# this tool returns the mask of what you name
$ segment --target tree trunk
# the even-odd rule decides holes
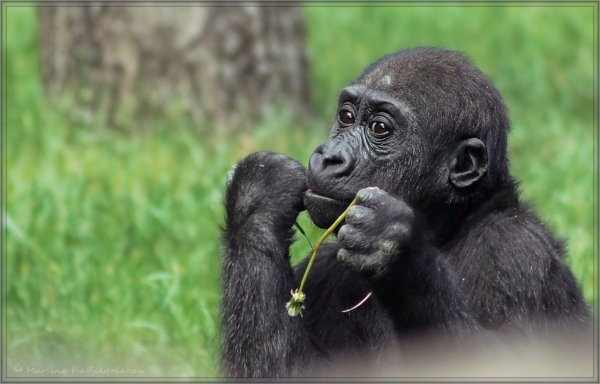
[[[110,125],[137,130],[153,119],[183,112],[187,113],[202,130],[216,125],[243,128],[263,117],[273,109],[286,105],[303,114],[309,107],[308,80],[308,66],[305,48],[305,29],[301,9],[289,6],[224,6],[188,5],[126,6],[92,3],[83,6],[45,5],[39,7],[39,35],[43,83],[51,98],[67,96],[72,117],[82,123],[91,123],[96,118],[106,118]]]

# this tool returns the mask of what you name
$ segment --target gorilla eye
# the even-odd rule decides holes
[[[373,133],[380,134],[384,134],[388,132],[389,130],[388,126],[385,123],[377,121],[372,123],[370,128]]]
[[[339,115],[339,119],[343,124],[350,125],[355,123],[355,118],[351,111],[340,111]]]

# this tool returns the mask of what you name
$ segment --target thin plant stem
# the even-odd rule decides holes
[[[349,210],[356,202],[356,197],[349,205],[346,209],[337,219],[327,230],[321,237],[318,241],[315,246],[310,260],[308,264],[304,274],[298,291],[302,292],[304,285],[310,270],[316,257],[319,248],[323,242],[335,229],[343,220],[346,216]]]

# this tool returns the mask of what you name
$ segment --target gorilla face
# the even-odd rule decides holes
[[[304,200],[308,213],[315,224],[323,229],[329,227],[348,205],[360,189],[376,186],[423,211],[455,202],[465,203],[472,202],[481,191],[491,189],[498,182],[499,174],[506,178],[509,170],[500,168],[505,163],[507,120],[499,94],[487,77],[472,65],[461,55],[448,55],[446,51],[434,49],[418,49],[387,56],[367,68],[357,80],[340,92],[336,119],[328,141],[316,148],[309,161],[308,172],[309,189]],[[488,169],[488,158],[491,154],[499,166]]]
[[[406,176],[406,165],[415,146],[416,121],[414,115],[404,103],[388,94],[361,84],[354,84],[342,90],[339,97],[337,117],[332,129],[330,139],[315,150],[309,161],[308,174],[309,189],[305,198],[305,204],[310,215],[316,225],[323,228],[330,226],[353,199],[358,190],[375,185],[393,194],[398,194],[402,181]]]

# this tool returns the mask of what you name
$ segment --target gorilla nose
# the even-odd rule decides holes
[[[348,150],[339,142],[333,142],[329,141],[316,148],[309,161],[309,167],[313,173],[319,174],[325,177],[332,177],[337,178],[349,175],[352,171],[353,165],[353,161]]]

